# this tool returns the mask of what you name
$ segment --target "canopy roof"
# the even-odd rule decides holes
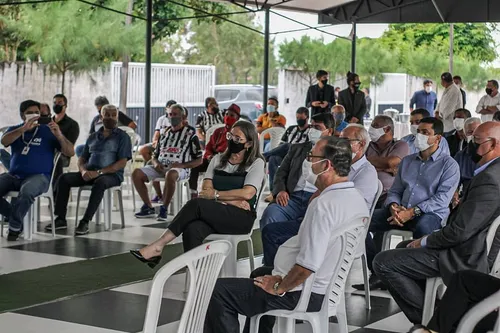
[[[500,22],[500,0],[358,0],[345,4],[340,4],[328,9],[324,10],[318,15],[320,24],[348,24],[354,21],[358,23],[448,23],[471,22]]]
[[[325,11],[333,7],[340,6],[357,0],[209,0],[207,1],[226,2],[232,3],[248,7],[256,7],[260,8],[264,6],[268,6],[277,9],[282,9],[302,12],[315,13],[319,14],[320,12]]]

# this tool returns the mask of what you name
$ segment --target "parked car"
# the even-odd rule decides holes
[[[226,109],[233,103],[237,104],[241,109],[241,115],[243,118],[247,118],[252,121],[256,120],[261,112],[263,100],[263,85],[237,84],[231,84],[229,85],[215,85],[215,97],[221,109]],[[277,97],[277,88],[273,86],[269,86],[268,93],[269,97],[273,96]]]

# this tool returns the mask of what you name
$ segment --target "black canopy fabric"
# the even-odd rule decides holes
[[[319,24],[346,24],[354,22],[359,23],[448,23],[471,22],[500,22],[500,0],[357,0],[357,1],[342,5],[333,7],[323,11],[318,15]]]

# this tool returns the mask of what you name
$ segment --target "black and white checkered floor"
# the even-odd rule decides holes
[[[83,295],[78,295],[53,302],[34,306],[11,312],[0,313],[0,332],[17,333],[46,332],[71,333],[97,333],[142,332],[143,323],[150,286],[150,280]],[[122,253],[153,241],[162,233],[165,223],[158,223],[154,220],[138,220],[133,217],[132,203],[126,190],[124,194],[126,229],[120,229],[118,212],[112,212],[112,219],[116,224],[111,232],[105,232],[103,226],[92,224],[90,234],[77,238],[73,237],[74,225],[74,218],[68,218],[69,230],[58,232],[55,239],[49,234],[42,232],[35,234],[32,241],[7,242],[5,238],[0,239],[0,275],[54,265],[92,259]],[[362,278],[360,261],[356,261],[350,275],[346,292],[347,317],[350,331],[361,333],[407,332],[411,325],[387,292],[373,292],[371,299],[372,309],[367,311],[363,293],[355,292],[350,286],[355,283],[362,283]],[[175,333],[185,300],[184,287],[184,275],[180,274],[172,277],[167,283],[164,293],[158,328],[159,333]],[[247,277],[250,272],[248,260],[243,260],[238,263],[238,276]],[[309,324],[297,324],[296,333],[312,332]],[[42,208],[42,227],[50,220],[46,206]],[[74,216],[76,203],[70,203],[69,217]],[[330,327],[330,332],[337,332],[333,318]],[[262,203],[259,216],[266,205]],[[44,229],[39,225],[39,231]],[[257,257],[256,262],[262,260]]]

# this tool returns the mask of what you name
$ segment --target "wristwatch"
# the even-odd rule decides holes
[[[273,287],[273,289],[275,293],[275,295],[280,296],[278,297],[282,297],[287,293],[285,292],[281,293],[283,294],[278,294],[278,290],[281,282],[276,282]]]
[[[414,207],[414,212],[415,216],[419,217],[420,215],[421,217],[422,213],[421,209],[417,206]]]
[[[102,170],[97,170],[97,172],[99,175],[103,175],[103,174]]]
[[[218,200],[220,196],[218,191],[216,190],[215,189],[214,196],[216,202]]]

